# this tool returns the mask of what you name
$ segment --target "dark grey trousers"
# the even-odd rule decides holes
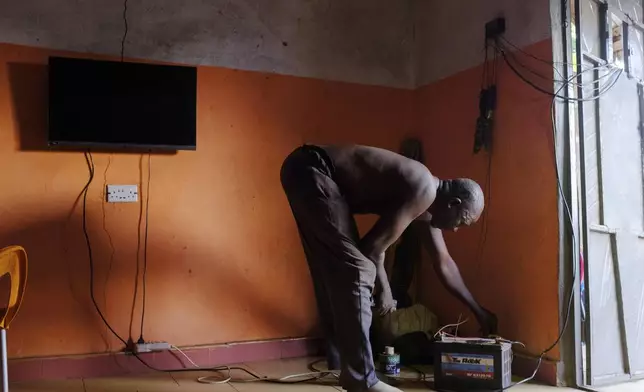
[[[361,390],[369,388],[377,382],[369,336],[369,331],[372,319],[371,299],[376,277],[376,266],[359,251],[357,244],[359,240],[357,227],[349,207],[333,177],[334,169],[324,150],[314,146],[304,146],[297,149],[286,158],[281,171],[281,182],[288,199],[297,224],[312,278],[321,321],[327,340],[329,366],[333,367],[339,353],[341,370],[340,385],[347,390]]]

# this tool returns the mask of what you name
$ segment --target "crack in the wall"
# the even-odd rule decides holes
[[[521,47],[550,37],[549,0],[490,0],[485,2],[424,0],[391,1],[387,0],[310,0],[295,2],[288,0],[263,1],[259,0],[206,0],[176,1],[140,0],[129,5],[128,17],[130,24],[126,53],[126,57],[198,65],[206,65],[402,88],[416,88],[479,64],[481,59],[483,25],[490,19],[502,14],[508,18],[508,37]],[[33,0],[14,1],[0,0],[3,12],[0,16],[0,39],[4,42],[99,54],[119,55],[122,32],[122,2],[107,0],[56,3]]]
[[[127,42],[126,57],[198,65],[208,65],[342,81],[406,88],[411,86],[409,69],[411,42],[409,38],[408,9],[412,0],[397,1],[383,0],[308,0],[304,1],[278,0],[269,2],[258,0],[202,0],[180,1],[140,0],[129,4],[128,16],[130,31]],[[56,4],[31,0],[18,1],[0,0],[3,11],[0,17],[0,40],[9,43],[107,55],[119,55],[123,28],[122,17],[122,1],[96,0]]]

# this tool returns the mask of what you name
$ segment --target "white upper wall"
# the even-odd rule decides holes
[[[209,65],[360,83],[409,88],[414,87],[412,52],[413,30],[411,0],[129,0],[128,5],[129,32],[125,51],[126,57],[200,65]],[[108,55],[119,55],[124,26],[122,0],[79,0],[75,1],[19,0],[0,0],[0,41],[10,43]]]
[[[416,29],[416,63],[418,67],[415,73],[417,78],[415,82],[416,86],[426,85],[456,73],[481,64],[484,56],[484,27],[487,22],[499,16],[506,17],[506,38],[521,47],[551,38],[550,9],[550,0],[416,0],[414,12]]]
[[[551,37],[549,0],[128,0],[129,31],[125,51],[126,57],[199,65],[208,65],[376,85],[411,88],[427,84],[482,63],[484,23],[502,14],[507,18],[507,38],[520,45],[527,45]],[[119,55],[124,26],[122,0],[0,0],[0,42],[4,42],[98,54]]]

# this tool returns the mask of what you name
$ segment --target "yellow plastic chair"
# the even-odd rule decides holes
[[[27,268],[28,264],[26,251],[20,246],[11,246],[0,250],[0,278],[8,274],[10,278],[11,285],[8,305],[6,309],[0,309],[0,340],[2,360],[2,378],[3,392],[8,392],[8,379],[7,348],[6,331],[18,312],[22,302],[25,290],[27,278]]]

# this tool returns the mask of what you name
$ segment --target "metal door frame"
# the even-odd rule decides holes
[[[559,193],[560,265],[560,288],[559,293],[560,327],[566,329],[560,343],[561,361],[558,371],[558,380],[561,385],[574,386],[580,389],[588,390],[591,374],[591,342],[587,338],[586,345],[588,370],[585,378],[582,351],[582,327],[590,337],[590,321],[582,325],[581,314],[581,295],[579,283],[580,270],[579,243],[584,242],[583,252],[586,270],[589,263],[587,239],[584,231],[587,226],[587,212],[585,206],[584,144],[578,140],[583,131],[584,108],[582,104],[577,105],[576,111],[571,104],[558,102],[555,107],[555,119],[558,131],[556,138],[558,168],[565,199]],[[602,5],[602,18],[607,22],[602,32],[602,59],[583,52],[580,37],[581,13],[580,0],[550,0],[552,27],[553,61],[560,64],[555,65],[567,80],[570,76],[570,68],[561,63],[570,63],[574,56],[579,68],[585,59],[597,65],[607,64],[610,34],[608,26],[609,18],[612,14],[617,14],[625,25],[632,26],[644,31],[644,25],[626,17],[620,11],[609,6],[607,0],[590,0]],[[640,99],[640,131],[644,136],[644,81],[633,76],[629,69],[629,29],[625,28],[625,74],[637,82]],[[644,374],[637,377],[627,375],[622,377],[612,379],[611,384],[643,378]],[[569,323],[565,323],[569,296],[572,291],[574,298]],[[581,92],[570,88],[560,92],[568,97],[580,96]],[[567,200],[572,214],[572,223],[568,217],[565,204]],[[597,226],[589,229],[610,232],[610,228]],[[586,294],[585,301],[586,310],[590,311],[589,303],[590,296]],[[589,290],[588,273],[585,273],[585,286]],[[578,40],[571,39],[575,28]]]
[[[581,345],[581,295],[577,277],[579,276],[579,252],[573,250],[580,247],[574,245],[580,237],[578,181],[580,163],[578,153],[578,136],[575,128],[577,115],[568,103],[557,101],[555,105],[555,122],[558,132],[554,135],[555,139],[557,162],[561,185],[561,192],[557,188],[559,227],[559,325],[563,335],[559,345],[561,358],[557,371],[558,385],[583,387]],[[571,78],[571,70],[565,64],[570,62],[573,57],[572,22],[572,13],[569,0],[550,0],[550,7],[554,65],[565,79]],[[560,94],[569,97],[574,97],[577,93],[571,88],[561,90]],[[574,296],[568,322],[565,321],[568,314],[568,305],[571,293]],[[572,223],[568,215],[566,203],[570,209]]]
[[[603,21],[603,27],[600,31],[601,57],[597,57],[584,51],[581,44],[581,39],[577,39],[577,63],[589,62],[595,66],[605,65],[609,63],[608,59],[612,56],[611,45],[610,18],[614,15],[618,17],[624,26],[624,75],[636,83],[640,97],[640,113],[642,113],[642,80],[634,76],[630,69],[631,59],[629,34],[631,26],[644,31],[644,25],[636,22],[619,10],[609,5],[608,0],[586,0],[596,3],[600,11],[600,26]],[[616,271],[616,284],[618,303],[617,309],[622,337],[622,349],[625,356],[626,375],[612,378],[605,383],[595,381],[594,386],[608,385],[641,379],[643,375],[635,375],[631,373],[631,354],[628,349],[624,311],[621,299],[622,287],[618,271]],[[615,241],[615,230],[604,225],[588,224],[585,189],[585,178],[584,143],[580,143],[579,163],[580,207],[582,228],[581,233],[585,234],[585,230],[605,233],[611,235],[611,241]],[[590,339],[586,339],[586,378],[582,373],[581,378],[583,385],[591,385],[592,371],[592,343]],[[588,292],[585,298],[586,309],[590,312],[590,273],[585,273],[585,284]],[[584,234],[584,258],[586,270],[590,262],[588,240]],[[581,15],[580,0],[575,0],[576,19],[577,25],[581,25]],[[589,318],[582,326],[588,338],[592,333],[592,326]],[[578,119],[584,119],[584,105],[578,105]],[[579,134],[583,135],[583,121],[579,121]],[[596,114],[598,122],[602,115],[598,109]],[[619,263],[619,257],[615,254],[613,263]],[[577,350],[582,351],[580,335]],[[599,158],[601,162],[601,149],[598,149]],[[613,252],[617,252],[616,245],[613,245]],[[597,132],[601,134],[601,127],[598,126]],[[640,119],[640,132],[642,131],[641,118]],[[599,173],[601,179],[601,169]]]

